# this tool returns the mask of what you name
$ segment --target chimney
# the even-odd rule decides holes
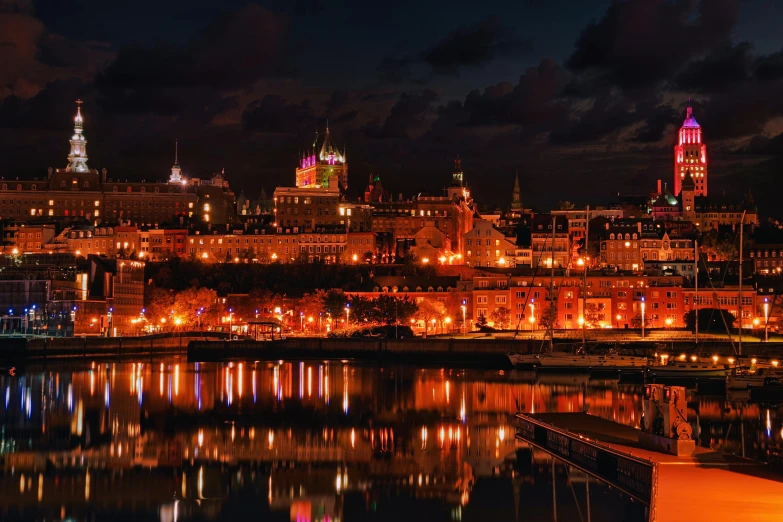
[[[657,181],[657,193],[660,194],[662,193],[662,181],[663,180],[659,179]]]

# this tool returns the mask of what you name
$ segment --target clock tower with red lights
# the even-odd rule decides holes
[[[678,134],[678,143],[674,148],[674,194],[678,196],[681,192],[683,181],[689,172],[695,184],[695,196],[707,196],[708,167],[706,146],[703,141],[701,125],[694,119],[692,108],[689,103],[686,114],[686,118]]]

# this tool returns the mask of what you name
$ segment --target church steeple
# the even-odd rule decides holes
[[[175,140],[175,157],[174,164],[171,169],[171,173],[169,183],[182,183],[183,181],[181,169],[180,165],[178,161],[178,140]]]
[[[87,163],[87,159],[86,148],[87,142],[83,134],[83,118],[81,114],[81,106],[82,102],[80,99],[76,101],[77,107],[77,112],[74,121],[74,133],[70,141],[70,152],[68,156],[68,165],[65,171],[72,172],[90,172]]]
[[[521,193],[519,180],[518,173],[518,169],[515,174],[515,180],[512,195],[511,210],[522,210]]]
[[[454,169],[452,175],[453,186],[457,186],[462,187],[464,180],[463,172],[461,166],[461,160],[458,154],[454,161]]]

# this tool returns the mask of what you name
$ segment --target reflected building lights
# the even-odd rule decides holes
[[[243,393],[243,363],[239,363],[238,365],[237,376],[237,390],[238,396],[241,400]]]

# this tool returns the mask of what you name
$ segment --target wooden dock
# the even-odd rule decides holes
[[[519,413],[517,417],[518,427],[517,438],[531,444],[621,490],[649,506],[649,521],[691,521],[702,520],[735,522],[741,520],[766,521],[780,521],[783,516],[783,475],[770,470],[766,464],[699,447],[693,456],[680,457],[643,449],[639,444],[639,430],[584,413],[552,413],[528,415]]]

